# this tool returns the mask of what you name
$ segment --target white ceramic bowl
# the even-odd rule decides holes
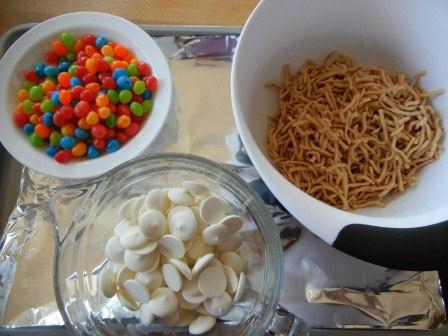
[[[276,91],[264,86],[267,80],[282,81],[281,66],[289,62],[296,70],[308,57],[320,61],[330,52],[335,50],[353,55],[361,64],[383,65],[394,70],[402,70],[412,75],[423,68],[429,73],[422,79],[422,85],[428,89],[448,88],[448,68],[446,60],[448,53],[448,2],[441,0],[428,1],[374,0],[359,1],[355,0],[263,0],[251,15],[244,28],[237,47],[232,69],[231,90],[233,109],[239,133],[252,162],[267,185],[283,205],[302,223],[330,244],[334,243],[339,234],[347,225],[355,223],[387,228],[415,228],[439,223],[448,219],[448,155],[443,152],[439,160],[424,168],[418,175],[417,186],[396,197],[384,208],[369,208],[352,212],[342,211],[311,197],[297,188],[281,175],[271,163],[265,151],[267,135],[267,116],[273,114],[277,107]],[[448,93],[434,99],[433,104],[448,130]],[[446,148],[447,136],[443,141]]]
[[[122,18],[104,13],[88,12],[79,12],[59,16],[48,20],[34,27],[18,39],[8,50],[0,61],[0,100],[1,104],[0,115],[2,122],[0,133],[0,140],[9,153],[24,165],[45,174],[62,178],[78,179],[92,177],[103,173],[118,165],[139,155],[156,139],[164,124],[168,115],[171,103],[172,91],[172,83],[169,69],[165,56],[151,37],[144,31],[134,24]],[[145,122],[139,133],[119,150],[113,153],[101,156],[95,159],[75,160],[67,164],[60,164],[45,154],[44,150],[38,150],[32,147],[23,132],[13,124],[11,116],[17,105],[17,93],[23,82],[23,73],[25,69],[33,68],[35,63],[44,61],[44,56],[52,41],[56,39],[60,32],[69,32],[78,37],[89,32],[96,35],[103,35],[115,42],[120,43],[132,50],[137,58],[150,64],[154,74],[158,80],[158,88],[154,95],[153,108],[150,115]]]

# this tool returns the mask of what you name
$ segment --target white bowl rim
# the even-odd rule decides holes
[[[159,119],[159,123],[150,123],[148,119],[137,135],[125,145],[127,150],[120,150],[97,158],[71,162],[67,164],[59,164],[43,152],[38,153],[36,149],[24,141],[17,141],[17,130],[22,137],[21,131],[11,122],[12,127],[5,126],[0,132],[0,140],[8,152],[23,165],[47,175],[67,179],[85,179],[100,175],[120,164],[138,156],[157,138],[168,117],[171,108],[172,90],[172,80],[168,64],[165,56],[153,39],[142,29],[133,23],[123,18],[110,14],[98,12],[74,12],[51,18],[35,26],[21,36],[6,52],[0,61],[0,67],[3,73],[0,79],[0,98],[3,102],[8,101],[8,90],[9,78],[15,74],[15,70],[7,66],[15,59],[23,57],[27,51],[27,44],[33,40],[46,38],[48,36],[72,29],[81,27],[85,24],[93,25],[99,28],[106,27],[125,27],[127,34],[132,34],[145,49],[150,49],[153,55],[150,64],[157,63],[153,69],[162,85],[158,87],[155,96],[152,114],[157,113]],[[11,120],[12,111],[1,112]]]

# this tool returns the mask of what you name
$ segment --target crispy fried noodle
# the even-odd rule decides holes
[[[295,75],[288,64],[283,67],[285,81],[280,85],[270,82],[266,84],[277,89],[279,107],[276,115],[270,118],[267,148],[267,153],[282,174],[292,183],[310,195],[331,205],[345,210],[385,205],[385,197],[400,192],[415,184],[417,171],[422,167],[436,160],[440,151],[443,132],[439,118],[430,103],[429,97],[442,94],[443,90],[427,92],[419,84],[419,80],[426,72],[419,72],[412,79],[403,73],[392,73],[380,67],[359,66],[350,56],[334,52],[328,55],[322,65],[307,60]]]

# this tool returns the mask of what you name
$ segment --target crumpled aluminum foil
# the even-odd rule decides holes
[[[228,167],[242,176],[261,195],[278,226],[283,245],[287,251],[285,260],[286,286],[282,304],[292,312],[310,321],[311,325],[327,328],[385,328],[428,329],[440,327],[446,317],[438,283],[438,276],[436,272],[413,273],[390,270],[359,261],[353,266],[346,262],[350,257],[332,249],[304,228],[282,207],[259,177],[246,154],[236,131],[225,138],[232,155]],[[52,287],[52,267],[54,247],[54,231],[49,216],[48,205],[55,190],[71,182],[48,177],[25,168],[22,173],[20,196],[0,242],[0,311],[1,325],[9,327],[61,325],[63,322],[57,308]],[[167,56],[174,60],[203,57],[218,59],[231,59],[238,38],[234,36],[207,36],[203,37],[163,37],[156,40]],[[362,273],[362,284],[355,287],[342,287],[341,284],[359,283],[348,277],[351,270],[355,274]],[[343,283],[338,283],[339,278],[335,269],[341,262],[347,270]],[[162,143],[169,142],[169,137],[164,133]],[[324,260],[333,260],[325,266]],[[210,95],[222,93],[214,91]],[[351,308],[342,310],[343,306]],[[289,268],[293,264],[294,271]]]

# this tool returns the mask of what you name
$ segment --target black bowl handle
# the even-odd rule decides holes
[[[379,265],[395,269],[420,271],[427,270],[439,270],[448,268],[448,220],[437,224],[415,228],[388,228],[359,224],[351,224],[344,227],[339,233],[333,244],[334,247],[346,253],[363,260]]]

